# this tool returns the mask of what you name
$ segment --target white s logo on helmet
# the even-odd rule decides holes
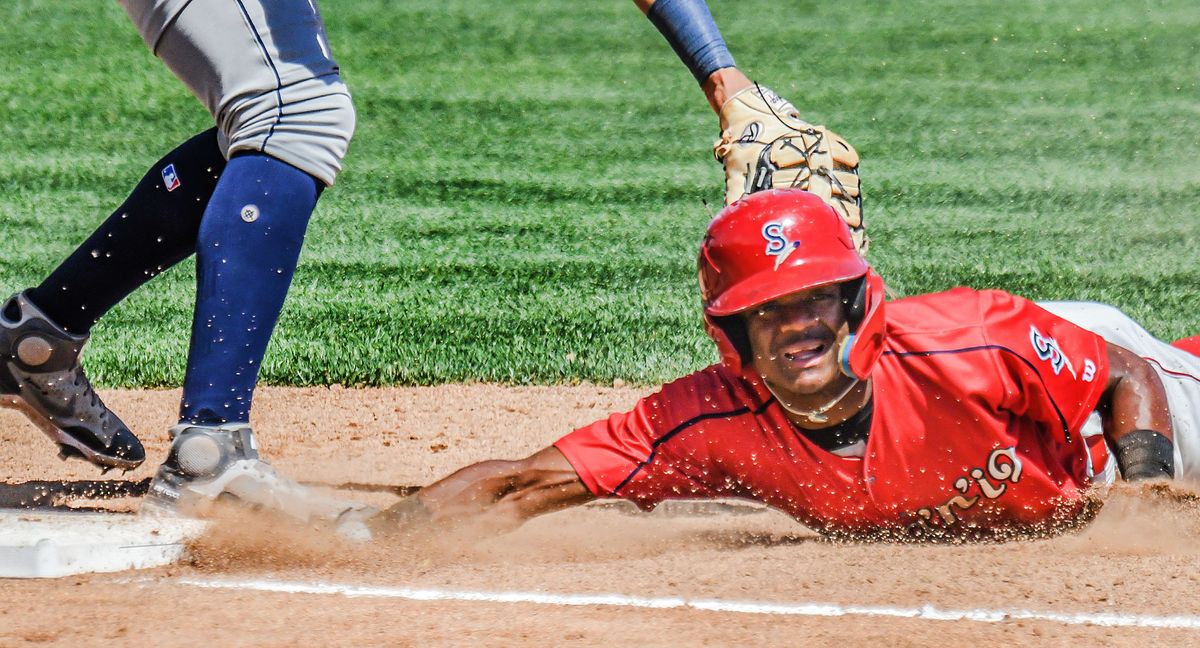
[[[775,222],[765,224],[762,230],[762,236],[768,242],[764,252],[770,256],[776,256],[774,270],[779,267],[799,245],[800,241],[791,241],[786,237],[782,223]]]

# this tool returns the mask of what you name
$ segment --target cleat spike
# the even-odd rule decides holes
[[[72,459],[86,459],[82,452],[75,448],[66,444],[60,444],[58,456],[60,460],[65,461]]]

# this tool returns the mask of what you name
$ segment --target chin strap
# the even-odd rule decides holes
[[[832,408],[849,394],[861,381],[856,378],[836,396],[821,407],[808,411],[796,409],[786,403],[764,377],[763,383],[783,408],[790,413],[802,417],[811,423],[820,424],[828,421],[828,417],[825,413]]]

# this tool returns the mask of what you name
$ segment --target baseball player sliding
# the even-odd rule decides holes
[[[305,520],[337,517],[356,505],[321,497],[279,473],[259,457],[249,419],[258,372],[294,273],[310,216],[323,189],[333,184],[355,128],[355,111],[330,50],[314,0],[120,0],[148,46],[210,111],[216,126],[189,139],[153,165],[118,209],[39,285],[16,294],[0,306],[0,404],[18,407],[60,446],[62,457],[80,457],[103,468],[131,469],[143,463],[146,454],[136,436],[99,398],[82,370],[81,355],[93,325],[116,304],[158,274],[194,253],[197,257],[197,295],[179,421],[170,431],[172,449],[153,480],[145,508],[167,513],[202,514],[218,496],[231,496]],[[753,85],[737,68],[703,0],[635,0],[694,75],[726,129],[731,115],[795,120],[794,110],[770,91]],[[728,131],[717,152],[738,183],[758,187],[788,180],[803,185],[798,147],[825,133],[811,128],[761,159],[745,160],[734,149],[758,141],[758,132]],[[858,192],[851,151],[840,156],[839,176]],[[817,181],[812,188],[828,195],[844,189]]]
[[[1200,476],[1200,358],[1154,339],[1115,308],[1091,303],[1037,304],[1001,291],[960,289],[885,302],[883,280],[857,250],[852,231],[835,210],[813,193],[788,188],[751,194],[725,208],[710,224],[699,253],[700,288],[707,331],[720,350],[722,362],[672,382],[626,411],[579,428],[526,459],[469,465],[367,521],[380,534],[427,524],[470,524],[487,531],[511,529],[530,517],[599,498],[625,498],[646,509],[673,498],[744,498],[767,504],[826,534],[859,537],[990,537],[1057,530],[1088,518],[1087,488],[1119,473],[1129,481]],[[1101,426],[1086,425],[1097,411]]]

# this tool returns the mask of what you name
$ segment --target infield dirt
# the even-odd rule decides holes
[[[473,544],[430,538],[352,547],[320,533],[244,517],[222,520],[194,546],[187,564],[145,572],[75,577],[50,581],[0,581],[0,645],[195,645],[200,638],[224,645],[518,645],[536,642],[570,645],[878,644],[883,645],[1038,643],[1044,645],[1139,643],[1190,645],[1200,641],[1197,631],[1062,625],[1046,621],[987,623],[853,617],[822,618],[600,607],[554,607],[523,604],[428,602],[201,589],[180,584],[177,577],[251,578],[403,587],[670,596],[790,603],[815,602],[911,607],[929,604],[945,609],[1025,609],[1066,613],[1118,613],[1163,616],[1200,614],[1200,576],[1193,566],[1200,552],[1200,502],[1187,490],[1117,489],[1096,520],[1080,532],[1046,540],[953,546],[837,543],[823,540],[780,514],[766,511],[715,515],[634,514],[617,508],[589,507],[543,517],[511,535]],[[420,485],[474,460],[521,457],[580,425],[631,405],[645,388],[452,386],[371,390],[263,388],[257,400],[255,421],[266,457],[300,479],[319,482]],[[5,481],[96,479],[96,471],[82,462],[59,463],[49,441],[13,411],[0,411],[0,440],[7,450]],[[145,440],[150,460],[123,479],[147,478],[167,450],[166,432],[178,401],[178,391],[113,391],[103,396]],[[102,506],[128,511],[136,500],[103,501]],[[376,504],[387,504],[390,494],[359,493]]]

